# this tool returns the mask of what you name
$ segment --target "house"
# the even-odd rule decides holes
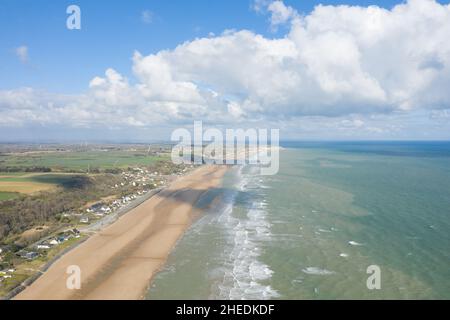
[[[30,251],[32,252],[28,252],[23,255],[23,257],[29,260],[32,260],[38,257],[38,253],[36,252]]]
[[[40,243],[42,244],[39,244],[35,247],[39,250],[45,250],[50,249],[50,245],[48,244]]]
[[[53,246],[56,245],[60,244],[59,243],[56,239],[53,239],[49,241],[49,244]]]
[[[97,203],[89,207],[91,213],[92,212],[96,212],[100,210],[101,208],[102,206],[103,208],[103,204],[104,203],[101,202]]]
[[[87,217],[83,217],[80,219],[80,223],[85,223],[85,224],[89,223],[89,218]]]
[[[105,213],[110,213],[111,211],[110,207],[104,206],[102,206],[100,210]]]

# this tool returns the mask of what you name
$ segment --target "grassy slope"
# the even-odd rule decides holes
[[[10,192],[0,192],[0,201],[5,200],[12,199],[18,197],[19,195],[18,193]]]

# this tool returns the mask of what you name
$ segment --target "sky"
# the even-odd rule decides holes
[[[278,128],[281,140],[449,140],[450,133],[450,7],[447,1],[420,0],[398,1],[304,1],[296,0],[166,1],[160,0],[110,1],[0,0],[0,141],[71,141],[84,140],[139,141],[168,140],[174,128],[192,126],[194,120],[202,120],[206,126],[221,128]],[[69,16],[65,11],[69,5],[77,5],[81,11],[81,30],[69,30],[65,24]]]

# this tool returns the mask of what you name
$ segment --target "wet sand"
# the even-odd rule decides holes
[[[197,200],[208,191],[220,186],[222,177],[226,171],[226,166],[202,166],[186,176],[179,178],[167,188],[127,213],[118,220],[60,258],[40,277],[13,299],[142,299],[153,275],[160,269],[176,242],[192,222],[196,215],[200,213],[201,208],[196,207]],[[66,281],[70,275],[66,273],[67,268],[72,265],[79,266],[81,271],[81,289],[67,289]]]

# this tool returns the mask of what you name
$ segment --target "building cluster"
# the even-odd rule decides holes
[[[80,217],[80,223],[85,224],[89,224],[91,219],[89,218],[101,218],[123,207],[139,197],[149,192],[149,189],[142,189],[144,190],[139,190],[134,193],[127,195],[121,197],[121,198],[111,201],[107,203],[102,201],[95,204],[86,209],[86,213]]]
[[[113,188],[117,188],[125,186],[131,186],[135,187],[139,186],[143,187],[152,188],[157,187],[163,184],[163,181],[161,181],[161,177],[163,176],[160,172],[156,171],[152,172],[146,168],[134,167],[130,171],[126,171],[122,172],[122,176],[123,180],[120,184],[116,184]]]
[[[69,229],[59,233],[55,236],[52,236],[45,239],[41,240],[36,244],[31,245],[25,249],[19,251],[15,254],[23,258],[28,260],[32,260],[38,257],[43,252],[61,244],[73,238],[80,238],[80,231],[74,227],[73,229]]]
[[[147,193],[152,189],[163,187],[169,181],[166,175],[159,171],[155,171],[144,168],[137,167],[121,173],[122,178],[120,182],[115,184],[111,188],[116,190],[116,194],[123,194],[119,197],[111,200],[102,200],[80,211],[66,212],[62,213],[62,217],[70,219],[71,223],[80,224],[89,224],[94,221],[112,213],[126,206],[139,197]],[[18,251],[13,249],[9,250],[6,247],[0,248],[0,263],[10,259],[10,258],[5,259],[5,254],[9,251],[16,256],[28,260],[32,260],[46,256],[47,251],[73,238],[81,237],[79,229],[73,228],[45,238]],[[0,283],[5,280],[14,276],[15,269],[8,267],[10,263],[3,263],[3,271],[0,264]],[[170,173],[170,175],[182,175],[188,170],[186,166]]]
[[[9,278],[13,278],[12,277],[15,271],[14,267],[9,269],[5,269],[0,271],[0,283]]]
[[[120,192],[128,191],[129,193],[114,200],[106,201],[100,201],[84,209],[86,211],[80,212],[64,213],[63,217],[76,217],[81,224],[90,224],[92,221],[110,214],[123,207],[140,196],[144,195],[152,189],[164,186],[165,184],[165,180],[162,174],[156,171],[152,172],[145,168],[137,167],[121,173],[122,177],[121,182],[112,186],[112,189],[119,189]]]

